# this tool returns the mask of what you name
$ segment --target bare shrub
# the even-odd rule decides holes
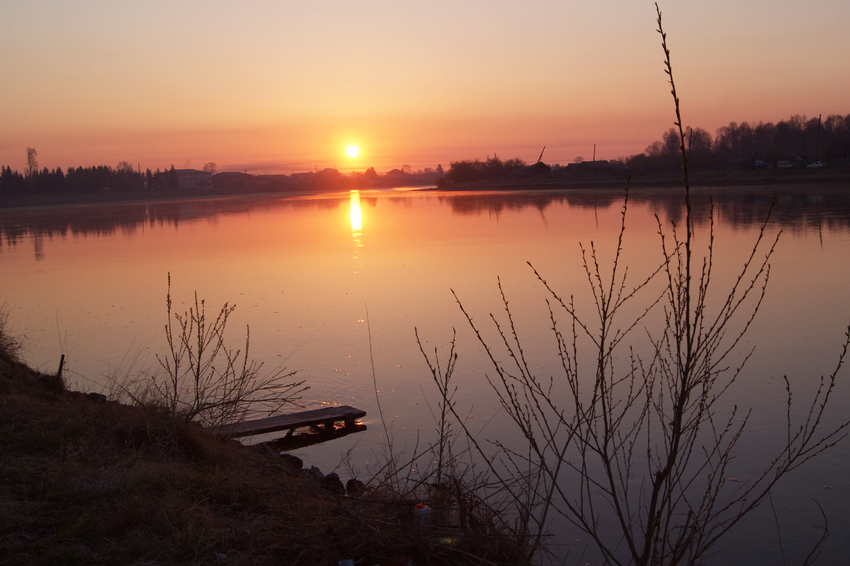
[[[131,395],[136,401],[147,404],[165,405],[172,415],[187,421],[197,421],[209,429],[240,420],[249,408],[256,412],[275,413],[286,404],[295,403],[306,388],[303,381],[293,381],[294,372],[279,368],[265,374],[262,373],[263,364],[249,358],[250,332],[247,328],[244,351],[231,349],[226,346],[225,335],[227,320],[236,307],[225,303],[214,318],[207,318],[204,300],[194,293],[194,306],[182,314],[172,311],[171,280],[169,273],[168,281],[167,306],[168,321],[165,327],[167,352],[155,355],[162,372],[155,372],[149,378],[148,386]]]
[[[12,334],[9,323],[10,310],[7,303],[4,302],[0,304],[0,358],[12,362],[19,362],[24,345],[24,340],[22,336]]]
[[[436,441],[425,446],[417,439],[413,447],[401,447],[389,440],[377,460],[377,467],[366,480],[366,489],[360,500],[394,505],[398,510],[397,523],[403,527],[400,532],[383,531],[406,547],[418,547],[434,564],[529,564],[532,554],[526,527],[528,520],[514,500],[516,494],[529,485],[524,476],[515,476],[510,490],[503,489],[502,480],[496,480],[485,466],[481,468],[472,455],[465,436],[458,436],[452,421],[454,387],[452,381],[456,357],[453,347],[447,360],[441,362],[437,351],[431,359],[419,344],[441,394],[432,410],[436,425]],[[387,435],[392,432],[384,424]]]

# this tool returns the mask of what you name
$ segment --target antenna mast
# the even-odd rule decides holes
[[[537,163],[540,163],[542,159],[543,154],[546,146],[544,146],[541,152],[539,157],[538,158]]]

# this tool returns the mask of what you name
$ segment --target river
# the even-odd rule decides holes
[[[27,337],[26,362],[45,371],[55,371],[62,353],[67,357],[67,379],[74,389],[111,393],[124,374],[157,368],[155,355],[165,351],[166,297],[169,273],[175,312],[188,310],[196,291],[211,311],[226,303],[237,306],[226,328],[234,348],[244,347],[246,325],[250,328],[250,355],[268,368],[287,367],[310,387],[300,402],[309,409],[339,403],[367,410],[367,431],[296,452],[308,463],[329,471],[347,459],[364,477],[381,457],[385,441],[377,400],[397,450],[409,450],[433,437],[437,393],[415,337],[417,331],[426,352],[447,355],[454,328],[457,332],[456,401],[479,438],[506,439],[514,435],[484,377],[493,372],[459,305],[494,339],[487,315],[503,312],[500,282],[535,370],[546,376],[558,374],[544,289],[529,264],[563,297],[575,296],[579,310],[593,317],[580,244],[596,249],[603,266],[612,261],[623,213],[623,190],[465,193],[396,189],[291,197],[244,197],[0,210],[0,300],[8,304],[11,328]],[[850,195],[840,190],[781,187],[708,189],[695,192],[698,247],[708,244],[710,195],[714,204],[714,301],[722,300],[754,242],[776,196],[765,231],[767,241],[782,233],[773,256],[766,298],[739,349],[754,352],[722,408],[749,407],[754,411],[738,449],[742,473],[769,457],[784,432],[785,374],[801,401],[809,399],[821,375],[830,373],[837,362],[850,314]],[[811,498],[823,505],[831,532],[820,563],[835,564],[850,553],[850,480],[846,471],[850,450],[845,442],[788,479],[773,496],[784,549],[790,562],[803,556],[819,535],[820,515]],[[629,285],[650,274],[662,259],[658,222],[670,238],[672,224],[684,222],[682,195],[671,189],[639,189],[630,193],[621,263],[629,266]],[[710,563],[778,563],[781,558],[774,515],[764,508],[726,540]],[[824,421],[833,425],[846,418],[850,388],[845,370]]]

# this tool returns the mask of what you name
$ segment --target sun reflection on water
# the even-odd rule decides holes
[[[354,247],[353,259],[355,260],[355,273],[358,273],[360,269],[360,264],[359,249],[363,247],[361,236],[362,218],[360,203],[360,194],[359,190],[350,190],[350,218],[351,222],[352,236]]]
[[[350,215],[353,239],[357,247],[362,247],[362,243],[360,239],[362,223],[362,217],[360,203],[360,194],[359,190],[350,190]]]

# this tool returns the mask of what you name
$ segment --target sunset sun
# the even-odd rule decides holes
[[[359,150],[356,146],[352,145],[348,147],[346,151],[348,156],[352,158],[356,157],[359,153]]]

